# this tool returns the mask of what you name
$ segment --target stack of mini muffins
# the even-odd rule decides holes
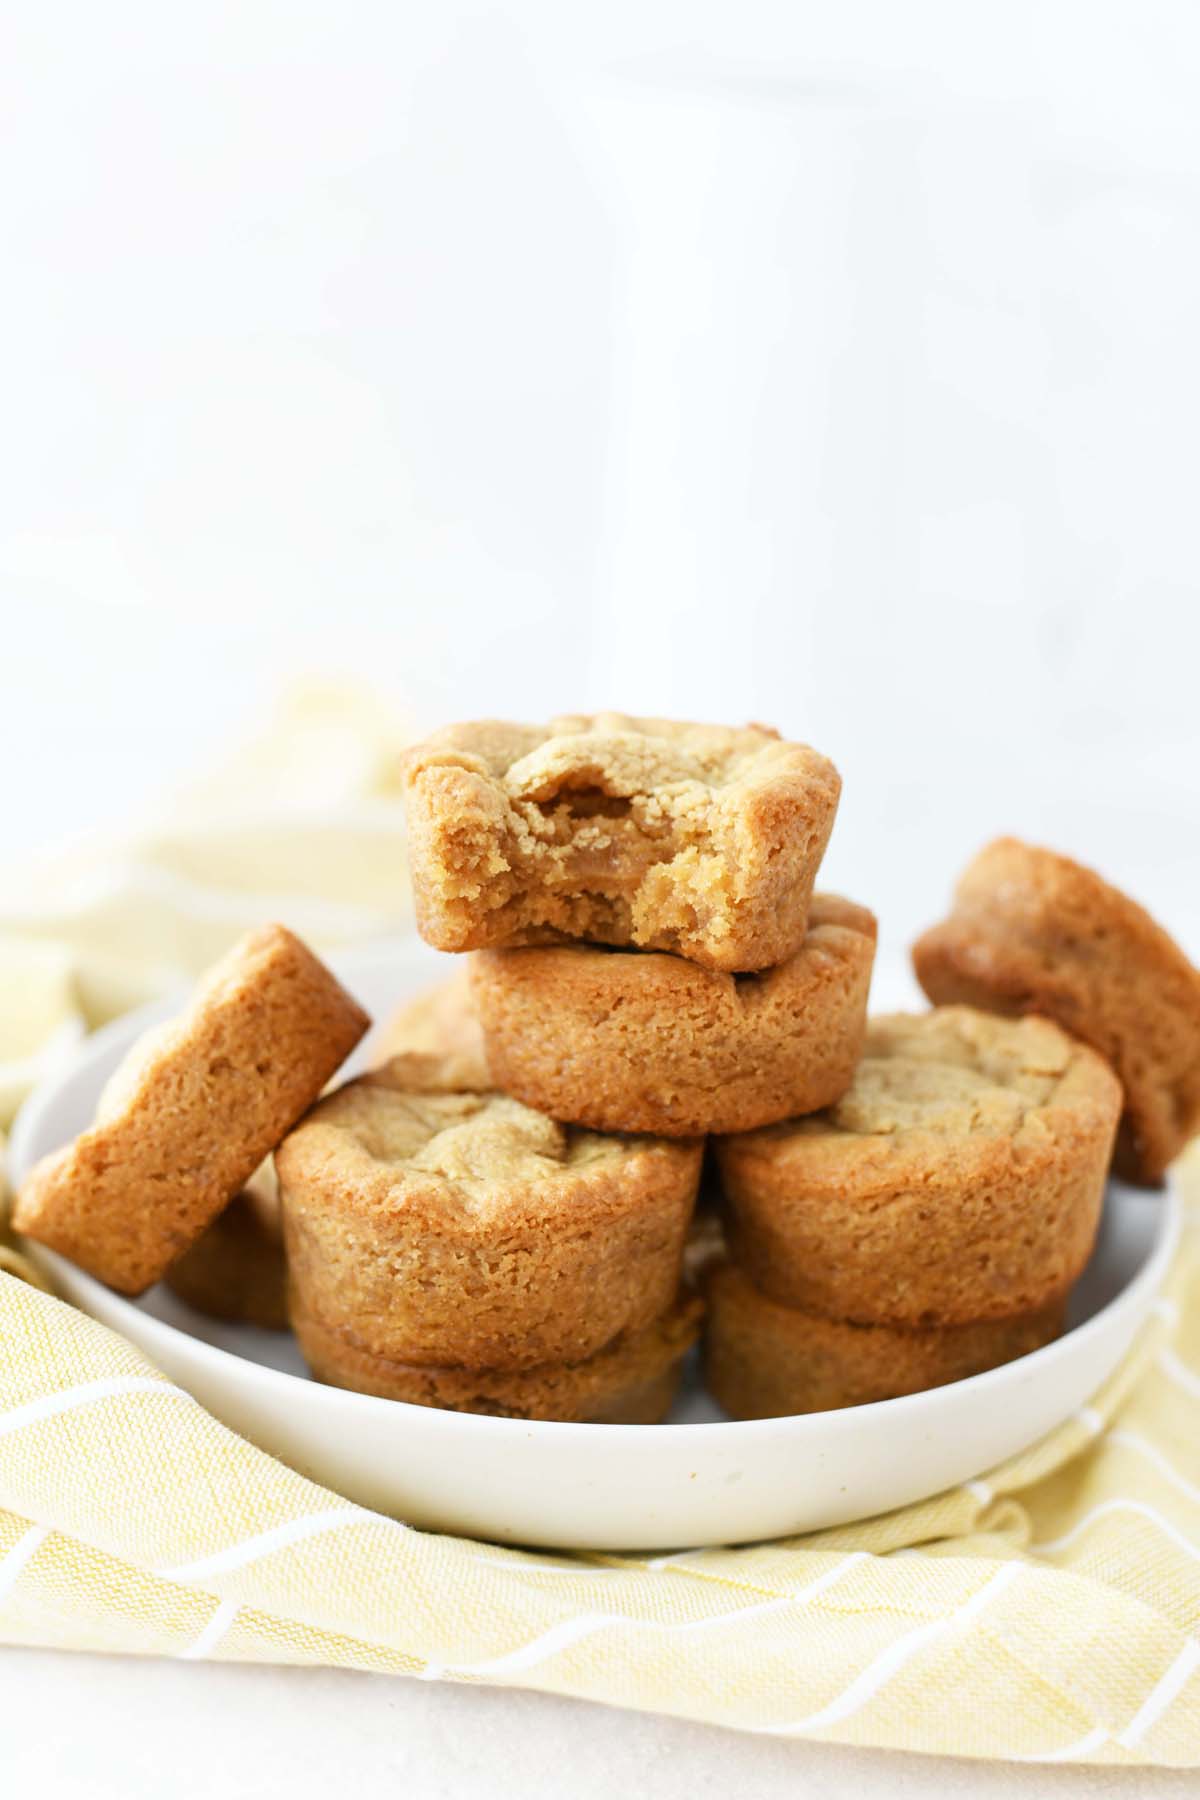
[[[489,723],[449,729],[408,755],[406,781],[418,927],[441,950],[470,952],[470,985],[453,981],[391,1023],[385,1062],[319,1106],[277,1153],[289,1250],[293,1323],[310,1364],[321,1377],[401,1399],[542,1417],[649,1421],[666,1413],[702,1307],[682,1275],[706,1137],[804,1114],[833,1101],[850,1083],[863,1039],[875,920],[850,902],[812,895],[839,794],[838,775],[822,756],[758,728],[738,731],[611,716],[557,720],[545,730]]]
[[[1101,1059],[1044,1019],[1012,1021],[949,1006],[921,1016],[896,1015],[873,1020],[853,1083],[835,1106],[815,1117],[724,1139],[717,1150],[727,1199],[731,1259],[710,1270],[706,1370],[710,1389],[731,1415],[747,1417],[816,1410],[878,1400],[960,1379],[1038,1348],[1061,1330],[1067,1297],[1089,1256],[1097,1228],[1120,1103],[1119,1085]]]
[[[1068,859],[1002,839],[967,869],[949,919],[925,934],[913,954],[933,1011],[865,1021],[876,921],[862,906],[813,891],[841,787],[828,760],[759,726],[736,730],[606,714],[529,727],[487,722],[448,729],[408,753],[406,780],[417,923],[430,944],[470,955],[451,979],[392,1020],[371,1071],[319,1097],[370,1021],[308,949],[280,926],[249,935],[210,973],[181,1017],[139,1042],[104,1091],[93,1127],[30,1172],[13,1223],[129,1294],[165,1276],[183,1299],[218,1316],[279,1327],[285,1308],[313,1373],[330,1383],[420,1404],[543,1419],[648,1422],[665,1416],[706,1305],[704,1364],[710,1390],[733,1417],[770,1416],[871,1402],[962,1378],[1040,1346],[1055,1334],[1095,1238],[1118,1123],[1118,1171],[1152,1184],[1200,1123],[1200,973],[1141,908]],[[695,1213],[707,1138],[721,1189],[716,1209]]]

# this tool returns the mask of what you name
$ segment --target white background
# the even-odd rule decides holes
[[[979,842],[1005,828],[1086,856],[1138,893],[1200,954],[1200,533],[1196,525],[1200,381],[1200,18],[1185,0],[1073,4],[533,3],[210,0],[201,5],[9,3],[0,13],[0,632],[8,853],[124,817],[259,718],[286,677],[314,670],[366,677],[414,726],[484,712],[530,717],[590,704],[775,723],[835,756],[847,783],[826,880],[875,906],[893,951],[938,910],[956,868]],[[156,1668],[8,1654],[1,1762],[50,1793],[318,1792],[349,1779],[369,1793],[400,1773],[412,1794],[576,1791],[643,1782],[657,1792],[965,1792],[963,1771],[620,1719],[563,1703],[410,1689],[373,1678]],[[1037,1792],[1107,1792],[1113,1777],[1037,1776]],[[978,1792],[1027,1791],[1015,1771],[994,1771]]]

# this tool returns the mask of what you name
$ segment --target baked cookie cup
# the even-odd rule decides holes
[[[73,1143],[37,1164],[21,1186],[12,1218],[16,1229],[51,1247],[117,1290],[136,1295],[161,1277],[238,1193],[341,1065],[371,1023],[362,1009],[304,944],[280,925],[248,933],[201,981],[186,1012],[140,1039],[103,1090],[94,1124]]]
[[[856,1406],[914,1393],[969,1377],[1042,1347],[1061,1333],[1066,1301],[1058,1299],[1032,1314],[939,1328],[905,1329],[832,1320],[779,1304],[765,1296],[736,1264],[721,1262],[705,1271],[704,1288],[707,1305],[704,1336],[705,1383],[725,1412],[738,1419],[776,1417]]]
[[[276,1152],[293,1304],[303,1313],[336,1328],[373,1354],[400,1363],[507,1370],[588,1359],[623,1333],[643,1329],[669,1307],[679,1287],[682,1253],[699,1181],[701,1144],[576,1131],[497,1093],[419,1091],[404,1056],[321,1101]]]
[[[476,952],[471,959],[472,989],[491,1075],[500,1089],[556,1118],[604,1131],[631,1131],[680,1136],[741,1131],[818,1109],[837,1099],[852,1079],[863,1039],[875,942],[875,917],[847,900],[814,896],[805,943],[789,960],[760,974],[734,976],[663,954],[580,946]]]
[[[847,1093],[824,1113],[717,1141],[732,1254],[765,1294],[782,1303],[837,1320],[908,1327],[947,1326],[1037,1312],[1065,1296],[1085,1265],[1095,1238],[1120,1107],[1120,1085],[1104,1061],[1047,1020],[1009,1020],[961,1007],[877,1019],[869,1025],[863,1058]]]
[[[921,985],[934,1003],[963,1002],[1008,1015],[1038,1013],[1055,1020],[1111,1062],[1124,1088],[1124,1113],[1117,1141],[1116,1168],[1128,1181],[1157,1186],[1170,1163],[1200,1127],[1200,973],[1150,914],[1091,870],[1063,856],[1008,838],[991,843],[969,864],[958,884],[949,918],[924,933],[913,947],[913,962]]]
[[[793,955],[803,942],[812,890],[836,812],[841,780],[829,760],[762,727],[730,728],[607,714],[561,717],[541,727],[486,721],[448,727],[406,753],[403,767],[410,861],[419,931],[433,946],[450,951],[545,944],[573,940],[670,952],[717,970],[738,971],[767,968]]]
[[[304,1311],[299,1302],[293,1305],[294,1326],[301,1349],[315,1377],[329,1384],[407,1403],[453,1410],[530,1419],[604,1423],[656,1423],[670,1410],[679,1382],[683,1358],[698,1336],[702,1306],[696,1295],[682,1295],[665,1313],[640,1330],[625,1333],[584,1361],[501,1370],[412,1365],[379,1356]]]

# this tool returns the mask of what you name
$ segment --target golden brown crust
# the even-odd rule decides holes
[[[835,1321],[784,1306],[766,1298],[734,1263],[711,1265],[706,1273],[705,1380],[718,1403],[734,1418],[776,1417],[859,1405],[921,1391],[962,1379],[1022,1356],[1052,1341],[1061,1332],[1065,1303],[1057,1300],[1034,1314],[943,1328],[908,1330]]]
[[[563,717],[542,728],[487,721],[449,727],[408,752],[403,765],[417,924],[428,942],[450,951],[581,941],[672,952],[711,968],[737,972],[770,967],[796,953],[803,941],[813,884],[833,823],[841,781],[828,759],[759,727],[737,730],[610,714]]]
[[[14,1225],[121,1291],[138,1294],[161,1276],[240,1190],[353,1049],[370,1022],[365,1013],[306,946],[280,925],[248,933],[202,980],[186,1012],[137,1043],[103,1093],[95,1123],[72,1144],[40,1162],[23,1183],[14,1212]]]
[[[264,1165],[166,1274],[166,1284],[176,1296],[201,1313],[217,1319],[273,1330],[288,1329],[285,1258],[277,1186],[271,1165]]]
[[[964,1002],[1012,1016],[1035,1012],[1053,1019],[1108,1059],[1123,1083],[1125,1111],[1118,1143],[1117,1169],[1125,1178],[1152,1186],[1200,1125],[1200,974],[1175,943],[1142,908],[1082,864],[1013,839],[1001,839],[986,847],[964,870],[949,918],[924,933],[912,950],[920,985],[934,1002]]]
[[[516,1370],[415,1366],[375,1355],[296,1306],[293,1323],[303,1352],[318,1379],[357,1391],[425,1406],[530,1419],[620,1423],[654,1423],[668,1413],[678,1382],[682,1358],[698,1336],[701,1304],[695,1295],[682,1295],[665,1313],[637,1332],[626,1333],[583,1362],[542,1365]]]
[[[876,924],[868,910],[833,896],[816,895],[803,947],[786,962],[759,975],[734,976],[663,954],[580,947],[478,951],[471,959],[473,991],[489,1062],[497,1087],[556,1118],[607,1131],[638,1131],[683,1136],[741,1131],[815,1110],[837,1099],[852,1079],[864,1035]]]
[[[698,1186],[702,1146],[694,1141],[602,1136],[565,1127],[501,1094],[419,1092],[402,1057],[321,1101],[277,1151],[291,1282],[298,1306],[355,1337],[370,1352],[401,1363],[507,1369],[585,1360],[622,1332],[645,1327],[669,1305],[678,1287],[683,1246]]]
[[[1082,1270],[1093,1244],[1120,1105],[1119,1085],[1103,1060],[1044,1019],[1012,1021],[958,1007],[871,1021],[861,1065],[847,1094],[827,1112],[718,1142],[733,1253],[762,1290],[777,1301],[834,1319],[915,1327],[950,1325],[1035,1312],[1065,1294]]]

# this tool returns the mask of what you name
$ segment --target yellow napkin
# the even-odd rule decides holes
[[[200,1658],[330,1664],[440,1679],[528,1686],[768,1733],[981,1757],[1200,1765],[1200,1205],[1195,1206],[1157,1313],[1121,1369],[1079,1415],[1034,1449],[962,1488],[870,1523],[766,1545],[653,1558],[527,1554],[414,1530],[346,1503],[234,1436],[114,1334],[0,1266],[0,1639],[14,1643]],[[42,864],[0,911],[0,965],[18,1002],[0,1018],[0,1062],[10,1098],[90,1024],[206,961],[245,924],[278,915],[322,944],[396,927],[405,909],[389,722],[360,699],[320,691],[295,698],[255,752],[174,809],[169,827]]]

